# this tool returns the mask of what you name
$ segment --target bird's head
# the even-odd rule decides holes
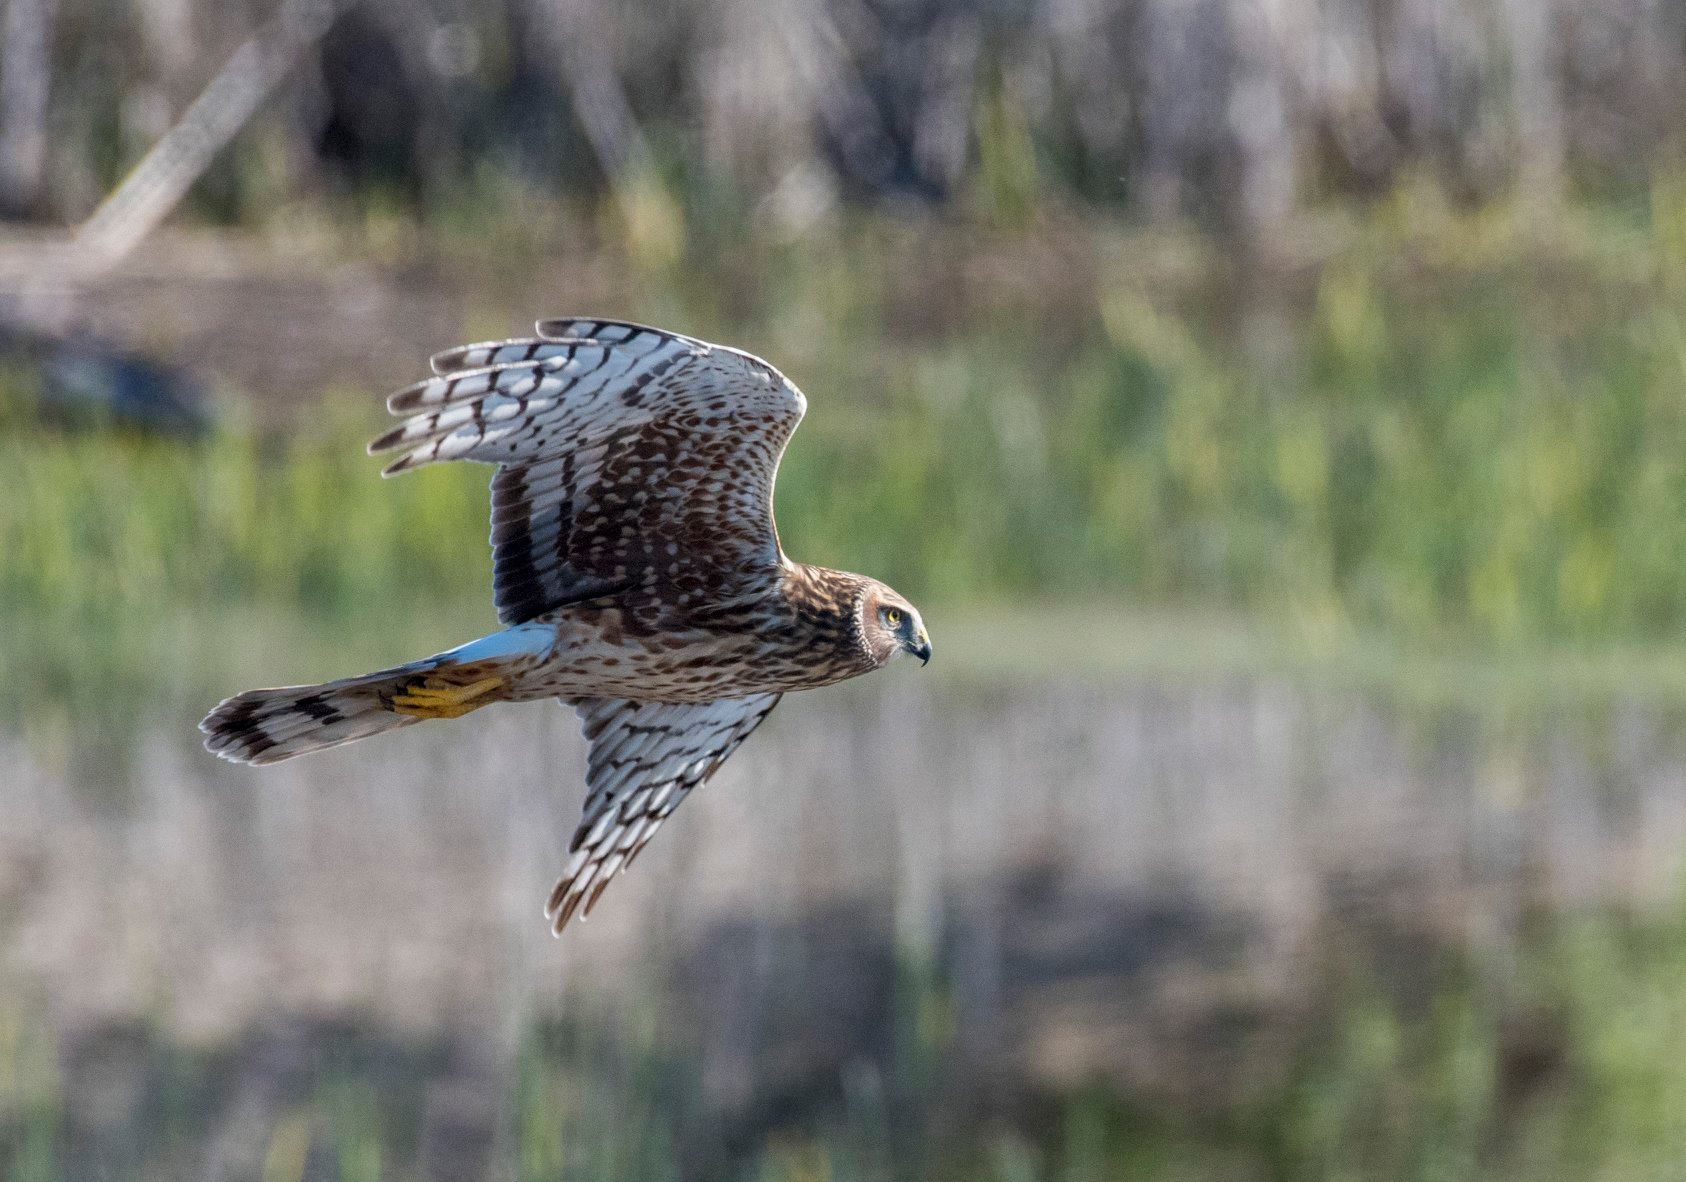
[[[930,641],[919,612],[907,600],[892,589],[880,583],[871,583],[861,599],[861,637],[875,664],[882,666],[902,652],[919,657],[923,663],[929,663],[932,651]]]

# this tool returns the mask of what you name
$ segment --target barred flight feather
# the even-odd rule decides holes
[[[588,796],[570,848],[571,857],[547,901],[545,913],[558,935],[577,911],[588,916],[613,877],[626,868],[686,796],[706,781],[774,708],[781,696],[776,693],[698,703],[666,703],[611,699],[580,699],[573,702],[592,747],[588,763]]]

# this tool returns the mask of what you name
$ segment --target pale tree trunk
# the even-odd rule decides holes
[[[0,26],[0,216],[26,217],[35,210],[41,195],[47,156],[47,103],[52,77],[52,34],[56,13],[56,0],[8,0]]]
[[[337,6],[329,0],[286,0],[276,15],[236,50],[216,76],[176,123],[80,227],[74,237],[83,265],[96,270],[119,261],[168,215],[225,145],[242,129],[259,107],[325,33],[347,3]]]
[[[1522,196],[1528,203],[1549,207],[1560,197],[1564,167],[1563,116],[1558,81],[1551,58],[1556,46],[1555,6],[1548,0],[1507,0],[1505,7],[1510,46],[1511,94],[1518,134],[1518,177]]]
[[[613,24],[615,9],[596,0],[550,0],[548,7],[553,19],[544,22],[564,63],[566,79],[580,124],[614,190],[620,195],[630,175],[649,163],[650,151],[616,71],[610,39],[603,32]]]

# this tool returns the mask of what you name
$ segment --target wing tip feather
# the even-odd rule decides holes
[[[396,415],[405,415],[432,405],[437,400],[429,400],[429,391],[437,385],[442,387],[444,383],[440,377],[432,377],[406,386],[388,396],[386,400],[386,407],[389,413]],[[461,375],[452,375],[453,379]]]
[[[534,325],[535,334],[546,341],[563,341],[574,342],[597,341],[605,345],[621,345],[645,335],[685,342],[693,345],[704,344],[699,339],[670,330],[632,321],[608,317],[575,315],[540,319]],[[609,330],[619,330],[619,335],[608,335]]]
[[[366,444],[366,453],[372,457],[394,451],[405,445],[425,445],[426,439],[404,438],[409,424],[400,424]],[[417,466],[421,462],[418,458],[421,446],[413,446],[410,450],[385,464],[380,473],[383,478],[393,476]]]
[[[568,334],[568,326],[589,322],[586,317],[560,317],[542,318],[534,322],[534,334],[547,341],[560,341],[576,339]]]
[[[367,454],[372,456],[395,449],[403,440],[408,427],[407,422],[394,427],[378,436],[367,444],[366,449]]]

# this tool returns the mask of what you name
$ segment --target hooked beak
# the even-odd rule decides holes
[[[908,646],[908,651],[913,655],[919,657],[923,665],[928,665],[932,654],[932,648],[927,634],[922,628],[918,633],[913,644]]]

